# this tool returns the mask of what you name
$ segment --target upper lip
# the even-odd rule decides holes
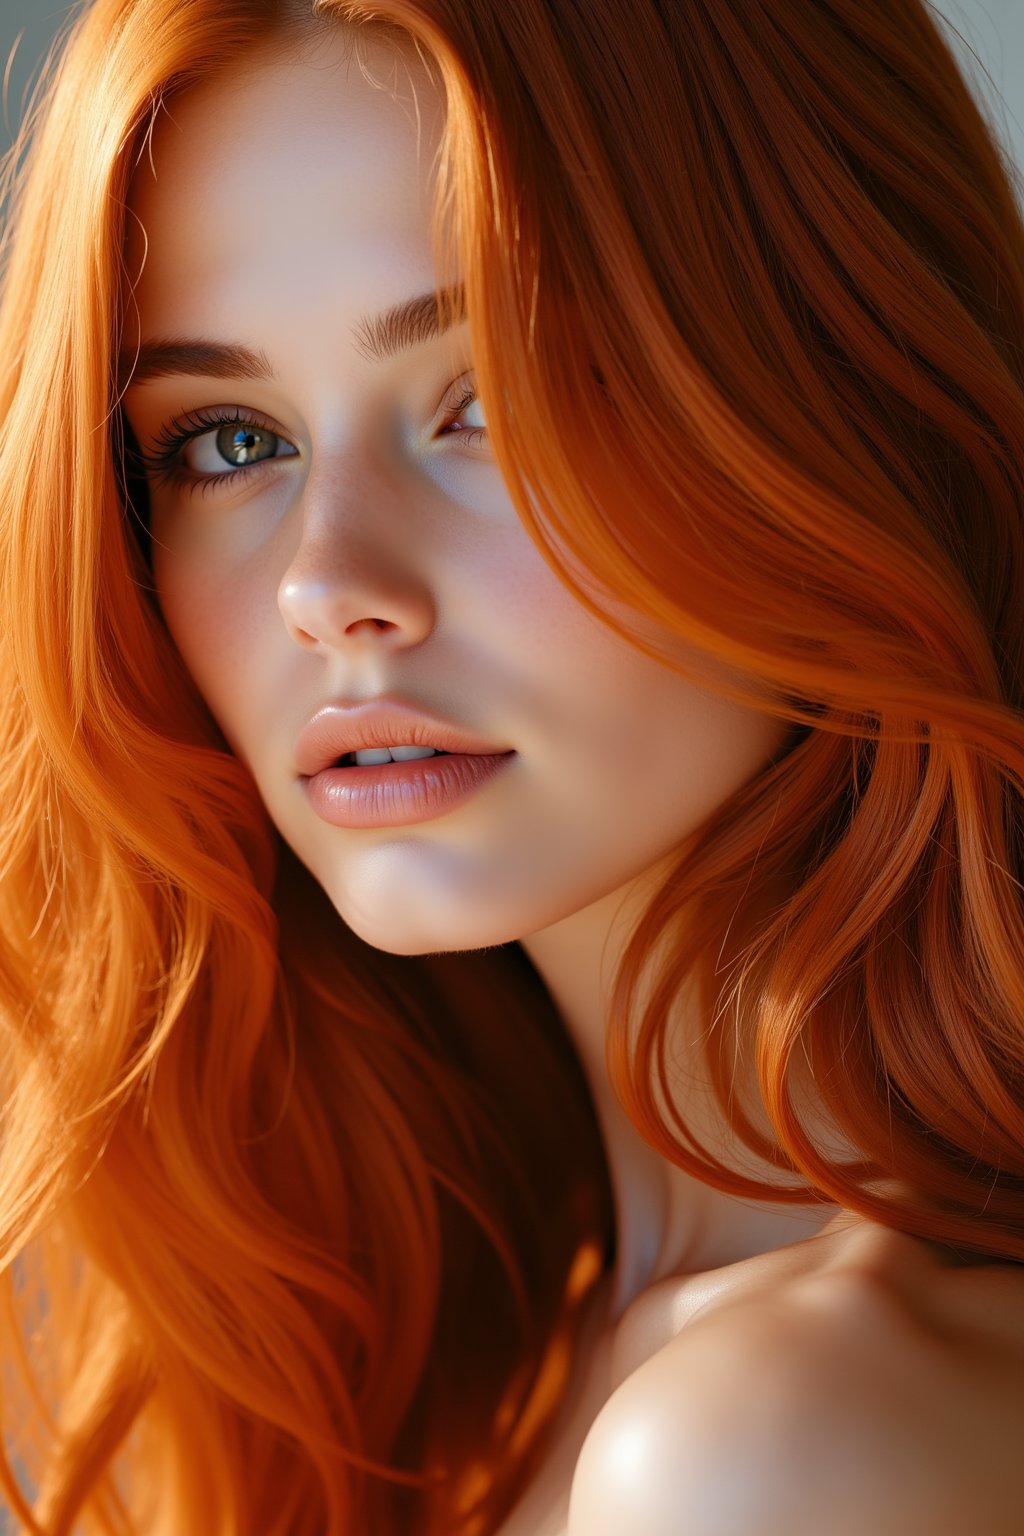
[[[366,748],[412,744],[454,753],[501,755],[510,749],[496,746],[451,723],[423,710],[396,701],[379,699],[353,706],[329,704],[318,710],[300,732],[295,745],[295,761],[300,775],[311,776],[336,763],[341,756]]]

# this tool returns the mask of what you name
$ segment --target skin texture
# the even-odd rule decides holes
[[[180,452],[191,485],[150,484],[153,566],[161,605],[172,636],[229,743],[250,768],[277,828],[324,888],[341,916],[364,940],[393,953],[469,949],[521,939],[545,978],[579,1050],[601,1120],[617,1203],[619,1243],[613,1309],[679,1264],[714,1266],[808,1234],[828,1215],[745,1207],[677,1171],[642,1141],[610,1092],[603,1063],[604,999],[625,923],[683,837],[783,747],[787,726],[766,713],[743,708],[649,658],[592,617],[556,579],[519,522],[486,440],[481,402],[468,406],[452,431],[445,406],[474,385],[466,324],[384,363],[368,360],[360,343],[362,321],[434,286],[431,168],[441,125],[440,101],[416,56],[369,51],[369,69],[387,88],[368,83],[341,28],[301,53],[276,51],[172,101],[139,168],[130,197],[128,272],[140,273],[125,341],[202,336],[263,351],[277,380],[171,376],[128,385],[123,405],[143,453],[184,412],[251,414],[278,435],[274,455],[225,484],[208,477],[231,470],[211,429]],[[293,761],[297,733],[322,705],[366,701],[384,693],[438,713],[518,757],[496,779],[451,813],[404,828],[354,829],[327,826],[311,809]],[[711,657],[690,657],[708,684],[722,671]]]
[[[940,1369],[914,1304],[859,1305],[864,1222],[802,1244],[832,1213],[754,1208],[697,1184],[642,1143],[609,1093],[603,1069],[604,997],[627,918],[688,832],[784,747],[784,724],[715,694],[716,664],[690,657],[701,684],[650,660],[588,614],[555,578],[519,523],[487,445],[482,403],[449,409],[474,383],[466,325],[383,362],[369,360],[359,342],[360,322],[433,287],[430,169],[441,123],[439,101],[417,61],[370,54],[385,91],[363,77],[340,30],[308,56],[277,52],[170,102],[132,188],[128,270],[139,277],[126,340],[203,336],[263,350],[274,380],[180,376],[129,385],[124,410],[145,454],[169,423],[196,409],[255,420],[275,454],[228,483],[199,478],[231,470],[210,430],[181,453],[188,484],[151,483],[154,576],[167,626],[227,740],[250,768],[274,823],[360,937],[391,953],[468,949],[520,939],[547,981],[580,1052],[601,1118],[618,1211],[619,1263],[596,1300],[594,1343],[545,1475],[504,1536],[599,1536],[628,1527],[638,1536],[753,1530],[748,1505],[715,1503],[738,1463],[759,1468],[745,1493],[757,1502],[760,1536],[832,1529],[828,1479],[808,1490],[791,1450],[815,1426],[823,1449],[857,1443],[857,1427],[880,1422],[873,1365],[900,1358],[930,1387],[884,1427],[889,1440],[917,1415],[920,1428],[902,1448],[915,1466],[926,1456],[928,1399],[939,1389],[964,1406],[946,1428],[966,1442],[1005,1420],[1024,1429],[1021,1396],[1004,1383],[979,1393],[975,1347],[959,1313]],[[352,704],[385,694],[440,714],[518,756],[502,775],[453,812],[406,828],[353,830],[326,826],[304,796],[294,758],[297,733],[325,703]],[[866,1487],[855,1455],[843,1487],[845,1532],[913,1530],[945,1536],[934,1507],[900,1505],[891,1482]],[[912,1258],[926,1281],[943,1267],[912,1240],[887,1237],[869,1260],[882,1286]],[[1002,1485],[985,1531],[1001,1536],[1017,1491]],[[867,1362],[836,1418],[834,1384],[852,1362]],[[714,1323],[738,1285],[741,1298],[725,1330]],[[730,1407],[738,1380],[751,1411],[736,1421]],[[809,1276],[819,1323],[806,1327]],[[788,1375],[774,1394],[783,1340]],[[694,1274],[719,1275],[693,1293]],[[976,1498],[966,1487],[955,1518]]]
[[[625,1529],[651,1536],[903,1536],[1011,1536],[1020,1529],[1024,1484],[1017,1447],[1024,1422],[1024,1307],[1020,1276],[1013,1266],[960,1266],[950,1252],[843,1214],[812,1239],[721,1270],[662,1283],[633,1305],[609,1342],[608,1398],[590,1428],[576,1469],[567,1528],[570,1536],[610,1536]],[[502,1536],[529,1536],[525,1525],[510,1527]]]
[[[207,335],[264,349],[280,382],[169,378],[129,388],[125,409],[145,451],[161,424],[189,409],[244,406],[279,431],[284,454],[229,485],[152,490],[155,575],[172,635],[226,736],[252,770],[274,821],[349,923],[367,941],[395,953],[478,947],[530,935],[625,888],[644,874],[778,749],[783,728],[769,716],[728,703],[644,656],[591,617],[556,580],[520,525],[481,434],[438,430],[444,399],[472,376],[467,326],[384,364],[365,360],[352,335],[361,317],[433,288],[428,172],[438,116],[427,82],[417,81],[425,134],[418,154],[416,119],[343,62],[340,50],[313,63],[277,62],[174,103],[153,139],[154,177],[144,165],[131,204],[150,241],[137,299],[142,336]],[[298,730],[320,705],[386,693],[435,709],[519,758],[468,804],[434,821],[392,831],[329,828],[313,813],[299,785],[292,754]],[[191,466],[228,469],[211,433],[187,451]],[[483,423],[478,402],[459,419],[470,428]]]

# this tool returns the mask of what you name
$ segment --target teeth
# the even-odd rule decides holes
[[[408,745],[389,748],[391,757],[396,761],[408,761],[437,755],[436,749],[421,746]]]
[[[355,764],[361,766],[379,765],[392,761],[409,761],[429,757],[435,755],[435,749],[412,745],[404,745],[392,747],[361,749],[354,753]]]

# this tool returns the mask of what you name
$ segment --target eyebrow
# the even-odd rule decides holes
[[[266,353],[237,343],[220,342],[204,338],[154,338],[143,343],[136,354],[122,351],[118,361],[118,389],[163,377],[186,375],[273,381],[278,378]],[[465,287],[461,284],[440,290],[440,300],[435,290],[400,302],[373,317],[362,317],[352,329],[356,350],[369,361],[382,362],[427,341],[438,338],[466,318]]]

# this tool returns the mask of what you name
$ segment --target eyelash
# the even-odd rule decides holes
[[[258,413],[245,412],[236,407],[231,413],[214,409],[190,411],[161,427],[149,452],[139,451],[138,458],[144,473],[156,484],[193,490],[224,486],[270,463],[277,462],[277,456],[230,468],[219,474],[198,474],[185,468],[180,461],[181,452],[188,443],[226,425],[243,425],[257,428],[285,441]],[[457,400],[446,409],[444,427],[449,429],[462,413],[478,398],[475,390],[464,387]],[[486,428],[472,427],[462,429],[468,443],[474,444],[486,435]]]

